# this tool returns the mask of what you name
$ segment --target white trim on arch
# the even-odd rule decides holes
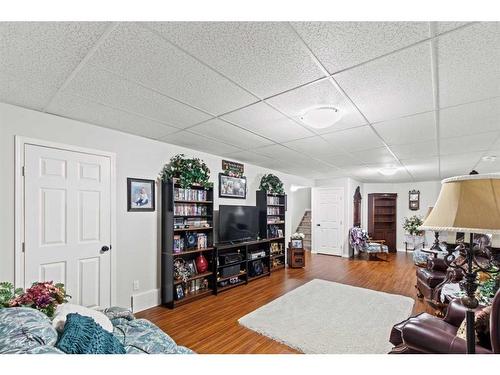
[[[14,280],[16,287],[23,287],[25,274],[25,255],[22,248],[24,241],[24,180],[23,176],[24,156],[25,145],[32,145],[95,155],[109,157],[110,159],[110,177],[111,230],[111,243],[112,247],[111,256],[111,305],[115,305],[117,296],[116,281],[116,254],[117,250],[116,243],[116,153],[58,143],[44,140],[30,138],[15,135],[15,189],[14,193],[15,205],[15,251]]]

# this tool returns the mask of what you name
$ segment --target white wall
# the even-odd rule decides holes
[[[402,226],[404,217],[418,215],[423,218],[427,212],[429,206],[433,206],[437,199],[441,186],[440,181],[429,181],[427,182],[397,183],[364,183],[362,189],[362,227],[367,229],[368,225],[368,194],[373,193],[397,193],[397,246],[398,250],[404,250],[404,238],[405,232]],[[414,189],[420,191],[420,209],[416,211],[409,210],[408,195],[409,191]],[[426,243],[430,245],[433,241],[433,233],[426,233]]]
[[[112,245],[117,257],[117,304],[121,306],[130,306],[133,280],[139,280],[140,290],[134,293],[142,295],[140,299],[149,301],[145,305],[154,305],[159,284],[159,238],[158,233],[159,211],[134,213],[126,211],[126,177],[155,179],[163,166],[174,154],[183,153],[203,159],[211,170],[211,177],[217,192],[217,176],[221,169],[221,157],[216,156],[100,127],[6,104],[0,103],[0,153],[1,157],[0,172],[1,179],[0,192],[3,202],[0,212],[0,281],[14,281],[14,136],[17,135],[116,153],[117,215],[117,243]],[[258,188],[261,176],[266,173],[273,173],[280,177],[284,183],[287,193],[290,194],[290,185],[312,186],[313,181],[244,163],[248,184],[248,196],[247,200],[223,199],[215,198],[215,210],[219,204],[255,205],[255,192]],[[303,206],[308,204],[303,202],[294,202],[295,198],[288,200],[286,235],[290,235],[292,229],[291,216],[295,204]]]
[[[293,202],[293,206],[291,212],[291,228],[292,232],[296,231],[304,215],[305,211],[311,209],[311,187],[304,187],[290,193],[289,200]]]

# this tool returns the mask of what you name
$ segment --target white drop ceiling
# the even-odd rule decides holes
[[[473,168],[481,172],[500,172],[500,23],[425,22],[220,22],[102,23],[98,22],[0,23],[0,101],[94,124],[306,177],[317,179],[348,176],[364,181],[414,181],[438,179],[468,172]],[[342,120],[327,129],[314,129],[301,122],[300,115],[309,108],[320,105],[335,106],[342,114]],[[388,166],[400,167],[395,176],[381,176],[377,169]],[[481,161],[484,155],[498,155],[495,162]]]

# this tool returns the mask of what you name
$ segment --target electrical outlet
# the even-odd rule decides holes
[[[140,288],[139,280],[134,280],[133,283],[133,289],[134,291],[138,291]]]

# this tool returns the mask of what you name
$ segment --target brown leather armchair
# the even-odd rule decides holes
[[[456,336],[459,326],[465,318],[465,313],[466,309],[459,299],[455,299],[449,305],[445,317],[441,319],[426,313],[422,313],[394,326],[391,333],[390,342],[395,346],[390,354],[409,354],[413,353],[442,354],[462,354],[466,353],[466,341]],[[487,354],[500,353],[500,291],[495,294],[492,304],[492,308],[490,318],[490,333],[491,349],[476,344],[476,353]]]

